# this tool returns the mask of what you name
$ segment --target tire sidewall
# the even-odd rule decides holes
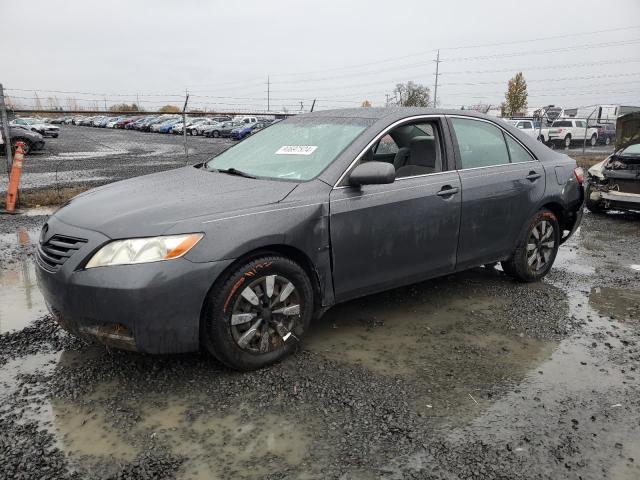
[[[257,279],[275,274],[285,277],[294,284],[300,296],[301,304],[301,313],[298,327],[294,333],[298,339],[307,331],[313,314],[313,291],[311,283],[305,271],[295,262],[280,256],[264,256],[249,262],[232,271],[218,287],[214,286],[210,293],[203,317],[203,333],[207,347],[220,361],[233,368],[240,370],[250,370],[260,368],[275,363],[288,355],[296,348],[298,341],[294,338],[290,338],[282,349],[265,354],[257,355],[241,349],[233,338],[230,322],[234,304],[245,287]]]
[[[518,269],[523,277],[529,281],[535,281],[541,279],[549,272],[553,265],[559,248],[560,234],[559,224],[555,215],[549,210],[544,209],[537,213],[532,220],[527,230],[523,240],[523,244],[517,259],[518,264]],[[553,237],[554,241],[554,249],[550,258],[547,264],[542,270],[535,272],[530,269],[527,262],[526,245],[530,237],[532,231],[542,220],[547,220],[552,224],[554,231]]]

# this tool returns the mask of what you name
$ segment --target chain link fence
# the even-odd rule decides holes
[[[57,203],[88,188],[124,179],[206,161],[238,142],[277,121],[284,116],[247,114],[232,112],[221,114],[196,114],[140,112],[96,114],[87,113],[77,114],[6,111],[10,127],[10,145],[21,139],[25,143],[26,152],[21,183],[23,206]],[[4,198],[7,190],[9,174],[0,176],[0,195]]]

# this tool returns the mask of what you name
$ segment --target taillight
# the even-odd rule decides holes
[[[584,172],[582,168],[580,167],[576,167],[575,169],[574,167],[573,173],[578,183],[581,185],[583,184],[584,176]]]
[[[563,131],[562,127],[561,129],[560,127],[557,131],[558,133],[562,133]]]

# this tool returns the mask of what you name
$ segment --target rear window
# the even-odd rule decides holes
[[[554,121],[552,125],[552,127],[572,127],[572,125],[571,121]]]

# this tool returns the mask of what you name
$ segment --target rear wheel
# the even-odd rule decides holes
[[[506,273],[523,282],[532,282],[543,278],[550,270],[556,257],[560,239],[560,228],[556,217],[551,211],[544,209],[536,214],[531,221],[523,240],[519,243],[510,259],[502,262],[503,269]]]
[[[590,142],[591,146],[595,146],[597,143],[597,135],[595,134],[591,136]]]
[[[204,344],[210,352],[229,367],[240,370],[250,370],[260,368],[278,361],[291,353],[308,328],[313,312],[313,291],[310,279],[298,264],[285,257],[266,255],[246,263],[229,274],[221,284],[215,285],[208,297],[203,314],[203,324]]]
[[[604,143],[606,144],[604,145],[609,145],[611,141],[610,137],[606,137]]]
[[[565,148],[570,148],[571,144],[571,135],[567,135],[564,139],[564,144]]]
[[[214,138],[218,138],[220,136],[220,132],[216,130],[215,129],[212,133],[212,135]]]

